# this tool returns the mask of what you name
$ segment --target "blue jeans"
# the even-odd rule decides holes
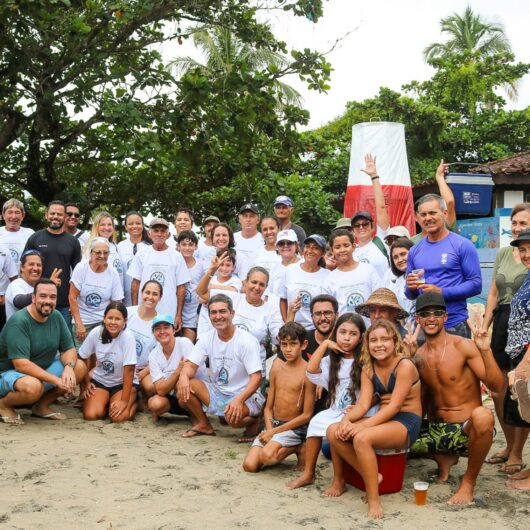
[[[71,314],[69,308],[69,306],[56,306],[56,310],[60,312],[67,325],[67,326],[71,333],[72,327],[72,319]]]
[[[462,321],[454,326],[446,328],[446,332],[452,334],[460,336],[464,338],[472,339],[471,331],[466,321]]]

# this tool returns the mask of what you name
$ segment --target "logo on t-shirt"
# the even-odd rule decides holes
[[[155,280],[157,281],[163,286],[165,282],[165,276],[163,272],[157,271],[155,272],[153,272],[150,278],[150,280]]]
[[[228,384],[229,378],[229,374],[226,368],[224,367],[223,366],[219,372],[217,380],[219,384],[224,384],[224,385]]]
[[[19,254],[17,250],[12,248],[11,250],[10,248],[10,253],[13,260],[13,262],[14,260],[17,264],[19,260]]]
[[[349,388],[345,388],[347,389],[344,389],[338,401],[338,409],[341,410],[345,408],[350,405],[351,405],[352,401],[349,391]]]
[[[136,351],[137,357],[140,357],[142,353],[143,349],[143,344],[137,338],[136,340]]]
[[[304,309],[309,310],[312,297],[311,293],[307,291],[300,291],[300,294],[299,294],[301,302],[301,307]]]
[[[447,259],[448,255],[447,253],[442,253],[441,256],[441,264],[445,264],[447,263]]]
[[[354,292],[349,294],[346,300],[347,309],[350,310],[354,310],[358,305],[363,303],[364,302],[364,298],[361,293],[355,292]]]
[[[116,258],[113,262],[113,267],[120,273],[122,273],[123,272],[121,260],[118,258]]]
[[[187,288],[186,287],[185,296],[185,303],[190,303],[192,299],[192,295],[191,291]]]
[[[101,303],[102,300],[100,295],[97,293],[89,293],[85,298],[85,302],[87,306],[92,307],[98,307]]]
[[[106,374],[113,374],[114,372],[114,363],[111,361],[107,359],[102,361],[101,366],[103,370]]]
[[[239,323],[235,323],[235,325],[236,327],[245,331],[250,332],[250,329],[246,322],[237,322]]]

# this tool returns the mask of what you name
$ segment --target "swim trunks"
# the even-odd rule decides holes
[[[415,454],[429,454],[440,453],[455,454],[461,456],[468,456],[468,435],[463,431],[469,420],[462,423],[455,423],[439,422],[427,423],[422,426],[419,437],[411,446],[410,451]]]

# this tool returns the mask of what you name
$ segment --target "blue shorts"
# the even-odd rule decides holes
[[[8,392],[15,392],[14,386],[17,380],[23,377],[33,377],[13,369],[0,373],[0,398],[5,396]],[[64,369],[64,365],[57,357],[45,370],[45,371],[58,377],[62,375]],[[57,386],[47,382],[43,382],[45,392]]]
[[[202,381],[208,391],[210,399],[209,405],[203,405],[203,411],[220,417],[224,417],[224,411],[229,402],[237,396],[235,395],[229,395],[221,393],[215,385],[209,382]],[[245,403],[249,410],[250,417],[258,417],[265,403],[265,398],[258,389]]]

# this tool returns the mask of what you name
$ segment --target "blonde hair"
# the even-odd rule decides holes
[[[408,356],[406,348],[396,327],[392,322],[384,319],[376,319],[368,329],[363,336],[363,339],[361,351],[361,362],[363,369],[367,370],[371,368],[371,357],[369,349],[369,340],[371,333],[377,329],[382,328],[386,330],[392,338],[394,345],[394,352],[397,357]]]
[[[90,234],[83,248],[83,255],[88,254],[91,248],[91,244],[94,239],[102,236],[99,236],[99,229],[101,222],[105,219],[110,219],[114,229],[114,219],[110,212],[102,211],[94,215],[92,219],[92,224]],[[112,237],[108,238],[109,244],[112,243],[116,246],[115,234],[113,229]]]

